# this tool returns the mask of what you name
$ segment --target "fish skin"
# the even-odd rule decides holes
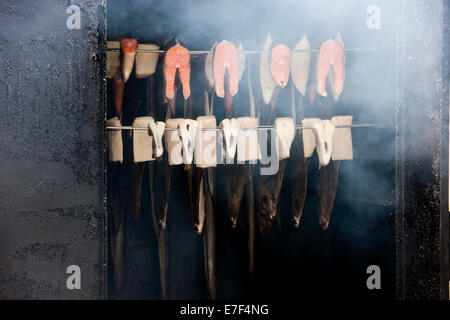
[[[130,162],[128,166],[129,177],[130,185],[130,192],[129,213],[136,223],[139,219],[140,213],[140,199],[142,182],[143,174],[146,162],[140,162],[138,163]]]
[[[141,163],[135,163],[131,160],[124,165],[127,171],[127,176],[123,178],[129,183],[127,188],[128,198],[127,209],[132,218],[137,221],[140,215],[140,197],[144,165]],[[128,87],[130,90],[129,102],[127,110],[127,118],[133,123],[140,107],[141,107],[143,100],[139,93],[138,79],[135,81],[130,81],[130,86]],[[128,139],[132,139],[131,131]]]
[[[247,201],[248,223],[248,241],[247,245],[248,249],[248,269],[251,280],[254,280],[254,257],[255,235],[255,215],[254,190],[253,177],[250,182],[246,184],[246,197]]]
[[[171,172],[170,167],[168,161],[168,157],[167,152],[164,152],[162,157],[152,162],[154,167],[154,174],[155,178],[154,182],[159,188],[154,188],[155,200],[155,204],[156,220],[161,230],[166,229],[167,217],[168,199],[169,201],[170,184]]]
[[[113,275],[116,292],[121,294],[123,290],[124,276],[123,251],[124,246],[125,224],[125,216],[124,212],[121,208],[120,195],[120,188],[122,164],[116,163],[110,163],[108,173],[109,176],[108,181],[108,193],[110,201],[110,220],[109,237],[111,252],[111,257],[113,268]]]
[[[192,164],[184,166],[187,173],[189,194],[190,201],[194,227],[197,234],[200,235],[203,231],[204,222],[205,218],[204,197],[204,193],[203,189],[205,174],[205,169],[199,168]]]
[[[335,200],[338,183],[338,178],[340,161],[331,161],[327,166],[320,169],[319,196],[319,200],[318,213],[319,223],[323,231],[326,231],[328,228]]]
[[[225,188],[226,208],[230,223],[232,228],[236,228],[236,225],[240,207],[242,200],[245,187],[251,180],[251,170],[249,166],[244,164],[236,164],[232,165],[225,165],[224,170],[226,179],[225,180]]]
[[[265,235],[270,231],[273,221],[277,213],[277,208],[283,177],[287,162],[287,158],[283,160],[279,161],[279,169],[275,175],[262,175],[258,178],[256,201],[256,217],[258,224],[258,228],[260,235]]]
[[[154,161],[148,162],[149,170],[149,184],[151,200],[151,213],[154,230],[157,238],[158,250],[158,256],[160,276],[161,297],[165,300],[169,298],[170,293],[169,252],[167,222],[167,214],[170,186],[170,169],[168,161],[167,147],[165,144],[165,139],[162,140],[164,150],[163,154]],[[163,102],[163,97],[155,94],[153,76],[149,77],[147,113],[152,116],[155,120],[167,118],[169,116],[169,108],[157,108],[160,106],[167,106]],[[164,80],[160,77],[161,81],[157,87],[164,88]],[[157,72],[163,73],[163,70],[157,68]],[[161,98],[161,102],[154,98],[155,96]]]
[[[123,102],[124,93],[125,87],[125,83],[122,78],[120,73],[116,73],[116,74],[113,79],[113,89],[114,103],[115,109],[117,116],[119,119],[121,118]]]
[[[272,98],[276,85],[276,81],[274,80],[270,70],[269,54],[265,52],[260,55],[259,74],[260,86],[264,104],[269,104]],[[263,50],[268,51],[273,41],[269,33],[266,38],[265,42],[263,46]]]
[[[215,250],[216,246],[215,221],[214,204],[214,173],[213,168],[207,168],[203,177],[203,182],[204,203],[205,217],[203,237],[204,245],[205,279],[206,277],[207,288],[211,299],[214,300],[216,297],[215,270],[216,254]]]
[[[207,92],[211,92],[215,85],[214,79],[213,66],[213,61],[214,57],[213,53],[209,53],[205,55],[204,56],[203,70],[204,84],[205,88]],[[217,44],[217,40],[213,45],[210,50],[213,51]]]
[[[224,105],[227,117],[231,117],[232,113],[232,107],[233,97],[230,93],[228,89],[225,90]]]
[[[301,132],[297,132],[291,150],[291,162],[293,165],[293,177],[291,210],[293,223],[296,228],[299,227],[304,205],[306,201],[307,190],[307,186],[308,166],[309,160],[304,158],[302,138]]]
[[[163,212],[167,213],[167,202],[161,201],[161,193],[157,194],[156,191],[160,188],[155,188],[155,181],[159,181],[155,173],[162,170],[158,170],[157,165],[158,161],[149,162],[149,181],[152,210],[152,219],[155,232],[157,237],[158,247],[158,254],[160,273],[160,282],[162,299],[166,300],[169,296],[169,271],[168,238],[168,232],[166,229],[165,219],[163,224],[160,219],[161,213],[161,209],[166,210]],[[164,159],[160,159],[160,163],[164,161]],[[166,157],[166,163],[167,161],[167,155]],[[170,175],[169,177],[169,183],[170,181]]]

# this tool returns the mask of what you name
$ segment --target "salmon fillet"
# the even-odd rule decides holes
[[[288,82],[290,70],[291,50],[287,46],[283,44],[279,44],[272,49],[271,62],[271,67],[270,65],[272,75],[278,85],[282,88],[284,88]]]
[[[345,66],[344,51],[342,46],[334,40],[330,39],[321,44],[317,65],[317,93],[322,96],[327,97],[326,85],[326,79],[331,67],[333,68],[334,76],[334,90],[333,94],[338,96],[342,93],[345,74]]]
[[[184,99],[188,99],[191,93],[190,90],[190,54],[189,50],[182,46],[177,44],[166,51],[164,62],[164,75],[166,87],[166,98],[173,99],[175,95],[175,77],[178,69],[178,72],[183,89],[183,93]]]
[[[291,60],[291,76],[294,84],[297,89],[304,97],[306,94],[306,88],[308,80],[311,61],[311,52],[293,52]],[[306,35],[304,35],[300,41],[295,45],[294,50],[310,50],[310,44]]]

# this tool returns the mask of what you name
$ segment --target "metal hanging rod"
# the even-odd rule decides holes
[[[371,127],[386,128],[391,127],[391,125],[381,124],[360,123],[362,124],[342,125],[336,125],[335,128],[352,128],[367,127]],[[147,127],[143,127],[123,126],[107,126],[107,130],[151,130]],[[260,126],[257,128],[240,128],[240,130],[246,130],[250,131],[259,130],[275,130],[274,126]],[[218,127],[214,128],[198,128],[197,131],[218,131],[222,130]],[[303,126],[295,125],[295,130],[312,129],[312,126]],[[178,128],[165,128],[165,131],[174,131],[179,130]]]
[[[239,54],[255,54],[268,53],[271,51],[263,50],[242,50],[244,51],[239,51]],[[211,50],[191,50],[189,51],[191,55],[211,54],[215,51]],[[148,53],[158,53],[163,54],[167,51],[166,50],[162,50],[142,49],[137,49],[137,52]],[[378,50],[375,48],[344,48],[344,51],[373,51]],[[305,50],[307,49],[303,50],[292,50],[292,52],[312,52],[317,53],[320,51],[317,49],[311,49]],[[120,49],[118,48],[107,48],[107,51],[120,51]]]

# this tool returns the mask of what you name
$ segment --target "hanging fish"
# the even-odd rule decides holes
[[[278,171],[272,175],[261,175],[258,180],[256,200],[256,217],[258,220],[258,226],[260,234],[265,234],[269,231],[276,216],[279,197],[285,169],[289,155],[282,155],[278,154],[279,160]],[[264,74],[260,74],[260,80],[265,79],[266,86],[262,86],[263,97],[263,101],[267,102],[264,92],[268,93],[271,89],[272,95],[270,98],[270,109],[265,124],[270,125],[280,89],[284,89],[288,82],[290,73],[291,51],[286,45],[280,44],[275,46],[272,50],[270,65],[270,77],[266,73],[266,60],[262,58],[260,70]],[[295,125],[287,119],[280,118],[275,121],[275,127],[277,131],[277,142],[285,145],[289,145],[289,149],[295,134]],[[269,45],[271,39],[268,35],[265,46]],[[285,130],[277,130],[277,126],[282,126]],[[271,153],[278,152],[272,148]]]
[[[299,122],[303,121],[304,111],[304,107],[303,100],[306,95],[306,90],[309,77],[309,73],[311,61],[311,54],[309,51],[301,52],[301,50],[310,50],[310,44],[305,34],[295,46],[292,54],[291,63],[291,76],[293,83],[291,90],[291,101],[293,117]],[[293,165],[293,172],[291,200],[291,210],[292,218],[295,228],[299,227],[304,205],[306,200],[307,186],[308,166],[309,160],[305,155],[303,147],[304,143],[302,130],[296,132],[293,144],[291,150],[291,162]],[[297,106],[296,93],[294,87],[300,92]]]
[[[189,50],[177,43],[166,51],[164,62],[165,95],[167,98],[169,103],[169,107],[172,117],[175,117],[176,92],[177,88],[175,81],[177,70],[182,87],[184,99],[188,99],[191,93],[190,86],[190,54]]]
[[[327,97],[326,84],[326,80],[331,67],[333,70],[333,75],[334,79],[333,84],[333,95],[336,101],[343,89],[345,73],[345,58],[343,46],[334,40],[330,39],[321,44],[317,65],[317,93],[324,97]]]
[[[108,133],[108,156],[109,166],[107,172],[108,175],[107,180],[108,185],[107,187],[109,203],[108,208],[110,220],[109,236],[110,248],[113,271],[113,275],[115,287],[117,293],[122,293],[124,280],[123,254],[125,227],[125,223],[124,219],[125,215],[121,207],[120,196],[123,155],[122,130],[110,130]],[[107,126],[121,126],[120,120],[116,117],[107,120]]]
[[[225,107],[227,115],[230,116],[231,112],[232,99],[237,94],[239,85],[239,64],[238,51],[234,44],[225,40],[218,44],[215,50],[213,65],[214,78],[215,82],[215,89],[217,97],[225,98]],[[225,78],[229,79],[225,85]]]
[[[333,99],[329,97],[323,100],[317,102],[317,108],[322,114],[324,119],[330,119],[332,114],[332,108],[334,103],[342,92],[345,75],[345,64],[344,43],[340,34],[334,40],[330,39],[324,42],[321,46],[317,62],[317,93],[323,96],[327,97],[327,93],[325,85],[326,80],[330,83]],[[319,204],[318,211],[319,223],[324,232],[328,229],[329,223],[335,200],[337,191],[340,160],[331,159],[327,165],[322,167],[319,171],[320,178],[318,187],[319,193]],[[323,150],[322,154],[327,157],[322,157],[322,161],[332,157],[328,154],[329,150]],[[324,140],[330,141],[330,138]],[[326,164],[326,161],[321,164]]]
[[[120,41],[121,48],[122,52],[122,57],[121,66],[122,78],[124,82],[127,82],[132,72],[133,68],[138,45],[137,40],[133,39],[129,39],[125,38]]]

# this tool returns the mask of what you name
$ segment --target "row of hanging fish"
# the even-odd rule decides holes
[[[268,51],[274,41],[268,33],[260,59],[260,78],[263,100],[265,104],[270,104],[277,86],[282,89],[286,87],[290,74],[295,86],[300,92],[305,97],[311,59],[310,44],[305,34],[292,50],[284,44],[279,44],[273,47],[269,56]],[[135,39],[123,39],[119,41],[107,41],[107,64],[107,77],[115,80],[115,86],[120,88],[116,101],[117,113],[120,119],[121,105],[119,101],[123,94],[124,83],[128,80],[135,64],[135,78],[145,78],[155,73],[159,57],[159,46],[152,44],[138,44]],[[215,92],[218,97],[225,98],[225,107],[228,114],[231,110],[231,99],[227,99],[227,94],[232,97],[237,94],[239,86],[245,66],[245,53],[240,43],[238,49],[232,42],[224,40],[211,48],[211,53],[207,53],[204,72],[210,89],[215,88]],[[342,92],[345,75],[345,57],[342,39],[339,34],[336,39],[329,39],[321,44],[316,66],[317,80],[316,90],[319,95],[327,98],[326,81],[331,67],[333,71],[332,75],[333,96],[336,102]],[[174,99],[175,91],[175,78],[177,71],[182,85],[184,99],[188,99],[191,93],[190,86],[190,51],[178,43],[165,52],[164,62],[165,94],[169,100]],[[224,91],[224,74],[228,73],[229,93]],[[169,103],[172,114],[174,116],[174,105]]]
[[[178,87],[175,81],[177,73],[184,100],[191,97],[191,52],[179,43],[169,47],[165,41],[162,51],[156,44],[138,44],[135,39],[123,39],[119,41],[108,41],[107,62],[107,77],[112,80],[115,112],[117,116],[108,120],[107,126],[120,127],[125,84],[134,70],[136,79],[151,77],[156,71],[161,51],[165,53],[163,63],[164,99],[168,111],[164,121],[155,121],[152,116],[134,118],[133,126],[149,128],[146,130],[133,130],[133,160],[136,165],[132,175],[142,176],[144,164],[149,163],[150,187],[152,194],[152,216],[158,240],[162,293],[163,297],[167,297],[167,274],[168,270],[166,220],[170,186],[170,166],[184,164],[188,176],[190,197],[196,231],[200,235],[205,225],[204,239],[205,269],[208,289],[211,297],[215,297],[215,243],[214,213],[211,205],[214,195],[214,170],[219,152],[225,157],[225,163],[243,162],[261,159],[259,135],[257,129],[259,124],[271,124],[279,90],[284,89],[290,77],[296,89],[305,97],[311,62],[316,65],[315,78],[310,84],[319,95],[327,97],[327,80],[331,89],[333,98],[336,102],[343,90],[345,71],[344,45],[340,36],[322,43],[316,60],[312,60],[308,38],[304,35],[292,50],[286,45],[278,44],[269,51],[274,41],[268,34],[259,61],[259,84],[263,103],[270,106],[270,115],[265,121],[255,114],[255,98],[249,85],[250,117],[232,118],[232,102],[239,89],[246,63],[244,47],[225,40],[213,46],[205,56],[202,73],[205,79],[204,90],[224,99],[226,118],[219,125],[224,150],[217,150],[217,131],[204,129],[216,129],[216,121],[213,112],[214,95],[206,99],[205,115],[194,119],[175,118],[175,103]],[[261,234],[267,233],[276,216],[278,200],[287,158],[295,162],[295,183],[293,187],[292,214],[294,225],[298,227],[306,195],[307,164],[316,149],[321,169],[321,193],[319,203],[319,221],[323,229],[327,229],[336,191],[339,160],[353,159],[351,128],[335,127],[342,125],[352,125],[352,116],[326,117],[332,119],[307,118],[301,120],[301,124],[313,129],[303,129],[300,136],[302,143],[292,143],[299,134],[295,129],[296,118],[275,118],[274,125],[278,150],[279,171],[274,175],[255,175],[254,168],[247,163],[225,166],[225,190],[226,206],[231,226],[235,228],[245,191],[247,200],[249,233],[248,241],[249,261],[249,271],[253,276],[254,225],[258,225]],[[119,222],[116,232],[111,239],[116,283],[123,283],[121,249],[123,245],[122,226]],[[123,161],[122,130],[113,129],[108,131],[109,160],[119,164]],[[130,206],[133,218],[137,220],[139,213],[140,182],[136,182],[135,203]],[[249,68],[248,77],[249,84],[251,76]],[[242,143],[251,140],[255,143]]]
[[[249,117],[225,119],[220,123],[219,135],[213,130],[208,131],[202,129],[216,129],[216,118],[212,116],[199,116],[197,120],[180,118],[168,119],[166,123],[159,121],[155,122],[153,117],[136,117],[132,126],[137,129],[133,131],[133,158],[135,163],[154,160],[162,156],[165,144],[168,153],[169,165],[192,164],[202,168],[213,167],[217,166],[217,140],[222,139],[223,152],[222,152],[224,163],[231,164],[238,162],[261,160],[261,152],[258,129],[258,119]],[[319,160],[319,167],[327,166],[330,160],[353,160],[353,153],[350,127],[335,127],[352,125],[352,116],[336,116],[329,120],[322,120],[318,118],[304,118],[301,124],[312,129],[302,129],[303,146],[304,158],[311,158],[315,149]],[[271,150],[277,150],[278,161],[289,158],[291,146],[295,135],[295,124],[293,119],[288,117],[275,118],[274,126],[276,137],[275,141],[276,147]],[[123,150],[121,129],[111,128],[108,133],[109,162],[123,162]],[[120,120],[116,116],[106,122],[109,127],[121,127]]]

